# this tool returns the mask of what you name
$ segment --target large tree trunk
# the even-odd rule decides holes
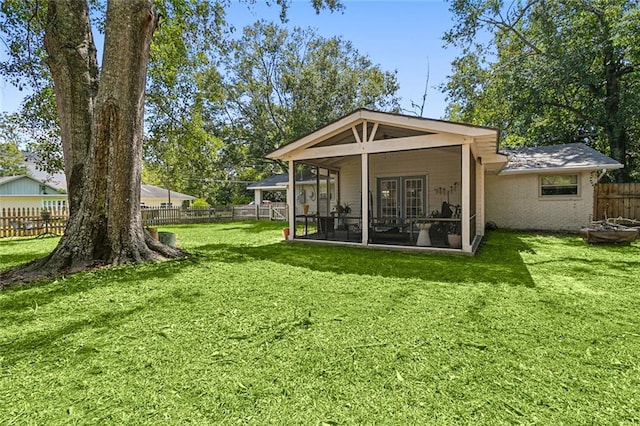
[[[73,272],[100,265],[115,265],[178,256],[181,252],[156,242],[143,229],[140,206],[140,197],[144,93],[150,41],[158,20],[152,0],[117,0],[108,2],[104,53],[99,83],[95,48],[90,29],[87,3],[74,0],[49,1],[49,20],[47,28],[46,44],[51,72],[54,80],[64,148],[65,172],[69,181],[70,217],[64,234],[55,250],[47,257],[17,270],[3,274],[1,282],[28,281],[44,276]]]
[[[626,121],[624,115],[620,110],[622,102],[621,73],[622,62],[620,58],[615,55],[615,50],[610,40],[607,40],[604,51],[603,63],[605,78],[605,95],[604,100],[605,118],[604,129],[609,143],[610,155],[612,158],[623,164],[623,168],[614,171],[614,179],[619,182],[627,182],[630,176],[629,163],[627,156],[627,142]]]
[[[92,133],[92,120],[94,109],[94,100],[98,90],[98,67],[95,47],[90,26],[87,2],[51,1],[48,8],[48,17],[45,38],[45,47],[48,54],[47,63],[52,74],[61,133],[69,202],[70,214],[74,215],[79,208],[83,190],[85,164]]]

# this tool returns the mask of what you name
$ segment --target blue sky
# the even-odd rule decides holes
[[[324,37],[340,36],[353,42],[354,47],[367,56],[384,70],[397,71],[402,108],[408,111],[417,111],[411,105],[412,101],[420,105],[429,69],[429,87],[424,117],[440,118],[444,115],[446,106],[445,95],[436,87],[445,82],[450,70],[450,64],[457,52],[452,48],[444,49],[442,35],[454,25],[445,1],[433,0],[342,0],[346,7],[345,11],[331,13],[324,11],[316,15],[308,0],[293,0],[288,12],[289,20],[287,26],[313,27]],[[234,2],[227,11],[229,20],[240,32],[242,27],[260,19],[279,22],[279,8],[265,6],[263,1],[258,0],[258,4],[250,8],[244,3]],[[0,86],[0,111],[13,111],[18,107],[23,94],[3,80]]]

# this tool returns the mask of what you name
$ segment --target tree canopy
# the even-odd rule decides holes
[[[398,88],[395,73],[382,70],[354,48],[352,44],[337,37],[327,39],[319,36],[314,30],[297,28],[290,31],[274,23],[260,21],[245,28],[239,38],[234,38],[221,27],[217,33],[225,39],[224,43],[212,43],[207,40],[196,41],[190,46],[182,46],[178,61],[155,68],[157,62],[152,61],[148,94],[148,138],[145,147],[145,165],[148,178],[181,191],[208,198],[212,202],[244,202],[246,182],[282,171],[282,165],[263,159],[266,153],[360,107],[396,110],[399,104],[395,95]],[[175,52],[176,43],[164,43],[156,48],[164,50],[167,45]],[[160,56],[171,59],[172,52]]]
[[[15,143],[7,142],[0,142],[0,177],[5,176],[11,176],[29,174],[22,154],[18,147]]]
[[[584,142],[621,162],[625,167],[616,177],[621,180],[640,177],[640,31],[640,11],[636,0],[539,0],[517,1],[507,4],[503,1],[483,0],[453,0],[450,7],[457,19],[457,25],[444,37],[448,43],[462,47],[464,53],[453,62],[453,73],[445,87],[449,97],[448,118],[501,128],[507,145],[538,145],[577,142]]]
[[[395,94],[398,89],[396,73],[382,70],[363,55],[349,42],[338,37],[324,38],[311,29],[294,28],[291,32],[273,24],[261,21],[245,28],[242,37],[229,43],[222,59],[225,75],[224,79],[226,124],[230,127],[230,136],[235,143],[233,148],[244,150],[249,163],[261,162],[265,154],[314,130],[360,107],[393,111],[399,108],[398,100]]]

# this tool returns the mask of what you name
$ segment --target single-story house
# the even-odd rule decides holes
[[[588,222],[593,198],[591,183],[595,183],[603,171],[619,168],[620,164],[581,144],[567,145],[563,148],[502,152],[498,150],[499,133],[497,129],[403,115],[360,109],[272,152],[267,157],[288,162],[287,187],[297,189],[286,193],[289,210],[289,224],[300,224],[290,230],[289,239],[354,244],[373,247],[450,251],[470,253],[475,251],[485,231],[485,223],[493,220],[498,226],[533,229],[577,229]],[[297,196],[299,183],[312,181],[315,176],[314,199],[307,198],[301,203]],[[549,217],[559,217],[562,211],[571,212],[572,216],[554,220]],[[310,204],[307,215],[303,213],[303,204]]]
[[[277,174],[272,176],[271,176],[254,183],[248,185],[246,189],[254,191],[254,205],[261,205],[263,200],[264,191],[275,192],[282,192],[286,193],[288,186],[288,174]]]
[[[0,177],[0,210],[12,208],[45,208],[51,210],[56,210],[65,209],[67,205],[67,196],[64,191],[46,182],[41,181],[27,175],[18,175],[16,176],[10,176]]]
[[[152,208],[168,207],[169,206],[180,207],[185,200],[190,203],[196,199],[196,197],[178,192],[174,191],[170,191],[165,188],[146,184],[141,184],[141,202],[142,206]],[[55,188],[66,194],[66,177],[64,173],[59,172],[51,174],[41,170],[38,166],[38,153],[23,152],[29,175],[35,179]],[[35,207],[46,207],[48,205],[36,203]]]
[[[66,180],[57,179],[54,184],[51,180],[39,180],[26,174],[16,176],[0,177],[0,209],[7,208],[43,208],[54,211],[67,209]],[[141,188],[141,203],[144,207],[157,208],[172,206],[181,206],[184,201],[192,202],[196,197],[155,186],[143,184]]]
[[[624,167],[620,163],[582,143],[504,150],[510,161],[497,173],[488,174],[485,178],[485,194],[486,218],[501,227],[525,230],[575,231],[591,223],[594,207],[594,186],[605,172]]]
[[[181,207],[186,200],[189,204],[196,199],[196,197],[153,185],[143,184],[141,186],[141,204],[146,207],[154,208],[171,207]]]
[[[22,152],[28,172],[28,175],[37,180],[45,183],[57,189],[62,192],[66,192],[66,177],[64,173],[60,171],[60,172],[51,173],[41,170],[38,165],[40,159],[39,154],[31,152]]]
[[[319,189],[317,188],[316,175],[311,173],[311,171],[303,169],[297,172],[295,187],[295,196],[294,196],[298,212],[302,212],[302,206],[306,204],[309,206],[308,214],[315,214],[317,205],[315,202],[318,196],[324,197],[327,192],[324,185],[325,180],[321,180]],[[247,190],[254,190],[254,205],[260,205],[264,202],[263,197],[265,191],[274,192],[282,192],[286,194],[288,190],[288,184],[289,174],[277,174],[254,183],[247,186]]]

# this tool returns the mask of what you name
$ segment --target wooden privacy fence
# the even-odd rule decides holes
[[[181,207],[157,209],[143,209],[142,214],[145,226],[153,226],[173,224],[198,223],[204,223],[224,221],[257,220],[287,220],[287,208],[286,203],[274,203],[270,205],[253,206],[255,205],[237,206],[222,206],[210,208],[205,207],[201,208],[189,208],[185,209]]]
[[[640,183],[605,183],[601,184],[597,184],[594,189],[594,205],[593,220],[602,220],[606,217],[611,218],[621,217],[636,220],[640,220]]]
[[[68,219],[68,211],[65,209],[25,208],[3,208],[0,212],[0,238],[18,236],[61,235],[63,234],[66,223]]]
[[[156,209],[142,209],[142,215],[144,226],[154,226],[175,224],[206,223],[224,221],[255,220],[287,220],[287,208],[286,203],[274,203],[270,205],[224,206],[211,208],[207,207],[194,207],[185,209],[180,207]],[[36,236],[48,234],[63,235],[69,212],[65,209],[23,208],[2,208],[0,212],[0,238],[19,236]],[[48,216],[41,213],[48,212]]]

